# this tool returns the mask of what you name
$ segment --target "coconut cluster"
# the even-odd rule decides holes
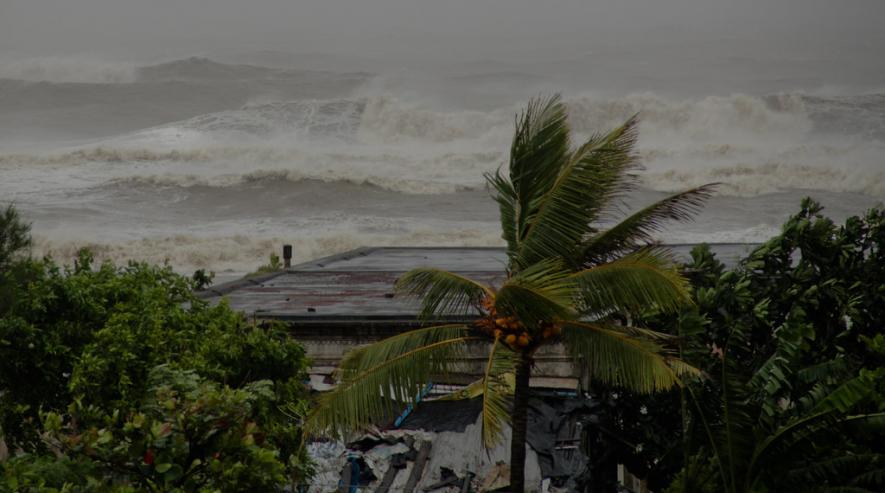
[[[523,349],[533,345],[538,345],[542,342],[557,336],[561,333],[561,327],[552,323],[542,323],[537,329],[533,330],[527,327],[517,317],[499,314],[492,298],[485,298],[482,303],[482,308],[486,311],[486,316],[477,321],[476,325],[482,330],[494,338],[502,341],[514,349]]]

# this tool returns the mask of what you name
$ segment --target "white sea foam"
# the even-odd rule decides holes
[[[676,227],[670,230],[665,230],[655,238],[663,243],[674,244],[725,243],[737,243],[756,244],[764,242],[781,232],[779,227],[767,224],[758,224],[749,227],[736,229],[725,229],[718,231],[689,231]]]
[[[299,263],[368,245],[379,246],[503,246],[500,234],[494,227],[489,229],[434,230],[419,228],[398,233],[369,233],[341,228],[325,231],[319,230],[284,236],[278,235],[263,236],[242,234],[221,236],[201,236],[182,234],[152,236],[134,240],[89,241],[80,238],[49,237],[37,234],[34,253],[38,255],[50,255],[62,262],[71,262],[80,248],[89,248],[99,261],[108,260],[120,263],[132,260],[161,264],[166,262],[185,274],[201,268],[241,275],[254,270],[273,253],[278,254],[282,244],[293,244],[293,263]]]
[[[114,170],[102,170],[99,175],[108,179],[187,185],[230,186],[269,176],[297,182],[306,179],[363,183],[405,193],[442,193],[483,186],[482,174],[505,164],[515,109],[440,111],[387,96],[355,99],[307,100],[247,105],[241,109],[210,114],[105,140],[99,144],[61,152],[0,155],[0,165],[52,165],[60,170],[66,166],[114,165]],[[720,193],[747,196],[794,188],[852,192],[885,197],[885,143],[874,137],[841,133],[855,117],[846,101],[820,101],[795,94],[760,98],[741,94],[674,102],[645,92],[613,100],[584,97],[568,98],[571,125],[579,136],[615,126],[637,112],[641,119],[639,150],[646,168],[642,184],[654,190],[671,191],[712,181],[723,182]],[[866,112],[885,121],[885,102],[875,99]],[[818,122],[822,111],[843,122],[832,129]]]

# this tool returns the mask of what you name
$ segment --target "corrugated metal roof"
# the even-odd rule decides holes
[[[495,284],[503,281],[506,256],[503,248],[465,247],[367,247],[297,265],[281,272],[213,287],[201,294],[205,298],[217,300],[225,295],[231,307],[256,318],[285,320],[301,324],[316,325],[350,323],[385,324],[413,324],[417,314],[417,305],[412,301],[394,297],[391,288],[401,274],[415,267],[435,267],[459,273],[483,282]],[[723,262],[731,266],[754,245],[743,244],[715,244],[710,246]],[[667,245],[678,256],[686,260],[693,245]]]

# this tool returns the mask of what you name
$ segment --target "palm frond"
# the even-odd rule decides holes
[[[645,244],[654,243],[654,234],[662,230],[662,224],[666,221],[689,221],[696,215],[715,190],[716,183],[705,185],[675,194],[648,206],[622,220],[614,226],[592,237],[586,242],[583,251],[582,261],[586,266],[606,261],[616,254],[637,248]]]
[[[495,307],[499,313],[513,315],[530,327],[542,320],[569,319],[575,316],[574,304],[577,284],[570,278],[570,274],[564,267],[560,260],[547,260],[536,263],[507,280],[495,295]]]
[[[826,457],[810,462],[803,461],[790,471],[785,473],[780,483],[785,485],[794,484],[825,484],[832,485],[825,491],[841,491],[842,487],[854,488],[862,485],[879,487],[876,491],[881,491],[881,487],[885,485],[885,469],[876,469],[875,465],[885,463],[885,456],[877,453],[844,453],[837,456]],[[871,491],[866,489],[862,491]]]
[[[675,357],[672,353],[653,341],[632,336],[621,327],[599,323],[569,322],[564,326],[564,340],[573,357],[583,363],[589,371],[591,379],[598,379],[604,383],[625,388],[640,393],[648,393],[669,389],[676,385],[681,385],[680,377],[692,377],[700,375],[700,371]]]
[[[495,190],[494,199],[498,204],[499,208],[500,220],[502,228],[502,238],[506,241],[508,254],[517,250],[518,238],[520,227],[520,207],[518,198],[511,182],[501,174],[500,167],[494,174],[490,173],[485,173],[485,178],[489,187]]]
[[[404,274],[396,283],[395,290],[398,294],[419,298],[421,306],[419,317],[423,322],[439,316],[452,315],[467,315],[472,307],[477,307],[483,298],[492,294],[490,288],[463,276],[443,270],[431,268],[416,268]]]
[[[510,398],[514,392],[515,382],[514,378],[516,361],[518,356],[496,338],[489,356],[483,379],[483,402],[482,417],[483,427],[482,432],[484,446],[488,449],[494,448],[500,441],[503,424],[508,423],[510,418]]]
[[[434,399],[434,401],[446,401],[467,400],[483,396],[486,384],[485,373],[482,377],[474,381],[462,388],[446,395]],[[495,370],[494,374],[507,389],[512,393],[515,386],[515,370],[510,368],[502,373]],[[515,353],[506,346],[502,345],[501,347],[507,349],[507,352],[500,350],[500,349],[489,354],[497,358],[515,358]],[[497,363],[493,363],[493,367],[497,369]]]
[[[570,147],[570,130],[568,125],[566,109],[558,93],[548,97],[539,97],[531,99],[526,108],[517,119],[515,131],[511,146],[509,173],[512,186],[522,211],[530,211],[530,204],[548,190],[567,159]]]
[[[549,188],[567,159],[570,145],[566,111],[558,94],[547,98],[538,97],[531,100],[524,111],[516,117],[515,130],[510,152],[509,176],[505,177],[500,171],[484,174],[488,184],[495,192],[494,198],[499,205],[503,236],[508,246],[507,252],[512,264],[526,227],[526,220],[534,202]]]
[[[803,368],[795,373],[800,383],[809,383],[831,379],[843,379],[847,377],[850,371],[849,359],[844,357],[839,357],[825,361]]]
[[[654,308],[667,312],[673,312],[691,303],[690,288],[688,282],[676,269],[669,258],[660,251],[652,249],[645,249],[611,262],[593,267],[573,274],[572,277],[581,287],[585,313],[605,313],[614,309],[638,310]]]
[[[761,409],[760,419],[767,424],[777,417],[781,412],[779,404],[784,398],[789,398],[793,387],[795,369],[802,355],[801,349],[804,337],[803,332],[797,325],[785,324],[778,329],[777,338],[778,344],[774,352],[770,355],[747,381],[747,388],[755,393]]]
[[[834,428],[847,419],[832,412],[821,412],[794,419],[776,429],[757,444],[745,465],[747,478],[754,478],[762,469],[777,470],[773,465],[790,458],[798,448],[809,445],[809,440],[817,434]]]
[[[624,175],[628,170],[636,166],[637,160],[632,150],[637,139],[636,119],[632,118],[622,126],[600,139],[595,139],[581,147],[567,159],[555,180],[523,213],[525,227],[520,237],[517,250],[511,258],[516,271],[543,259],[557,257],[571,259],[582,252],[576,250],[579,244],[592,229],[591,224],[609,201],[623,189]]]
[[[636,171],[642,169],[639,157],[633,150],[638,139],[639,113],[628,118],[625,123],[606,134],[592,134],[585,143],[574,150],[570,158],[572,162],[589,161],[595,161],[605,167],[608,172],[599,176],[600,180],[597,184],[600,205],[594,211],[595,215],[602,216],[615,206],[616,199],[620,198],[636,188],[637,178]]]
[[[814,388],[800,400],[800,408],[806,412],[781,426],[758,444],[751,459],[749,468],[751,472],[765,464],[785,456],[789,456],[791,452],[824,431],[830,431],[839,426],[857,422],[870,423],[881,430],[881,426],[876,426],[885,413],[848,416],[846,414],[864,401],[873,391],[872,382],[866,376],[858,376],[844,382],[835,388],[822,391],[820,385]]]
[[[447,372],[464,350],[467,343],[478,339],[470,336],[470,330],[467,326],[448,325],[421,329],[404,333],[351,351],[342,360],[336,373],[339,383],[334,389],[321,395],[316,408],[308,417],[305,427],[311,433],[329,433],[339,436],[388,418],[408,404],[416,404],[420,392],[434,377]]]
[[[858,475],[854,479],[854,483],[876,487],[879,489],[875,491],[881,491],[885,486],[885,468],[881,467],[874,469],[868,468],[866,471]],[[878,464],[885,462],[882,455],[878,453]]]
[[[831,391],[822,399],[814,403],[810,410],[812,414],[831,412],[846,413],[852,409],[874,392],[875,384],[870,377],[861,375],[845,381]]]

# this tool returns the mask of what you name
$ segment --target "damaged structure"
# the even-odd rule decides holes
[[[310,359],[310,387],[319,393],[334,386],[332,374],[342,356],[353,348],[417,327],[417,303],[395,297],[392,290],[397,278],[414,267],[433,267],[447,270],[495,285],[504,279],[506,260],[504,249],[473,247],[385,247],[360,249],[290,267],[274,273],[215,286],[200,293],[202,297],[215,301],[226,298],[231,307],[258,321],[273,320],[286,323],[292,336],[303,344]],[[337,442],[310,443],[309,450],[317,465],[317,473],[307,492],[395,491],[400,492],[438,491],[442,492],[505,491],[509,475],[509,429],[495,450],[483,450],[481,436],[481,404],[478,399],[462,401],[434,401],[433,397],[457,390],[480,377],[486,353],[479,352],[458,363],[462,371],[449,374],[445,382],[428,382],[423,402],[414,409],[404,408],[403,413],[387,425],[348,444]],[[550,345],[537,352],[530,385],[535,397],[530,402],[527,451],[526,482],[539,491],[578,491],[587,472],[588,457],[581,445],[584,427],[593,422],[596,402],[584,393],[587,377],[571,362],[561,345]],[[721,261],[732,265],[751,246],[743,244],[710,245]],[[677,256],[687,259],[692,245],[667,245]],[[291,248],[284,248],[284,257],[291,257]],[[448,322],[469,322],[454,317]]]
[[[425,491],[454,492],[481,491],[505,491],[509,483],[509,429],[495,449],[487,451],[482,448],[481,431],[481,401],[477,398],[466,401],[426,401],[398,425],[363,435],[346,446],[339,442],[315,442],[308,447],[311,455],[316,458],[319,468],[309,491],[314,492],[340,491],[414,492]],[[537,484],[540,491],[553,492],[576,491],[587,473],[587,459],[580,447],[583,425],[593,418],[596,403],[591,400],[559,395],[548,391],[539,391],[537,396],[530,400],[526,475],[528,484]]]

